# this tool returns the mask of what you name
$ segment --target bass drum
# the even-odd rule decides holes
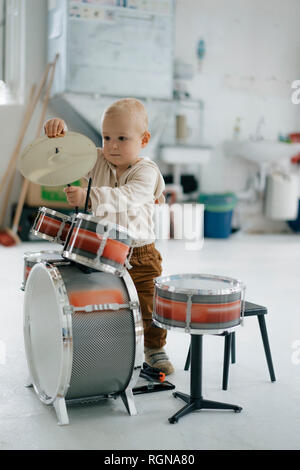
[[[38,263],[32,269],[26,283],[24,310],[24,332],[25,348],[31,382],[40,400],[46,404],[53,404],[57,413],[59,424],[68,424],[66,403],[75,402],[120,395],[129,413],[136,414],[132,390],[139,376],[143,358],[143,326],[136,289],[128,273],[122,278],[103,272],[83,273],[76,265],[54,266]]]

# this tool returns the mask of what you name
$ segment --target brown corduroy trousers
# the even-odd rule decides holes
[[[143,321],[144,331],[144,346],[150,348],[154,349],[163,347],[166,343],[167,330],[157,327],[152,324],[152,319],[154,292],[154,278],[160,276],[162,271],[161,262],[162,262],[162,258],[154,243],[139,247],[134,248],[130,261],[132,268],[128,271],[134,283],[138,294]]]

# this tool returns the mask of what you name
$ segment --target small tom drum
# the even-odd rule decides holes
[[[170,329],[183,329],[192,334],[220,334],[226,331],[231,330],[240,325],[243,316],[245,287],[243,283],[237,280],[227,277],[203,274],[180,274],[156,278],[155,283],[155,297],[153,317],[154,323],[163,328]]]
[[[45,207],[40,207],[37,216],[30,232],[39,238],[40,238],[57,243],[64,245],[69,231],[71,226],[72,217],[67,215]]]
[[[99,222],[99,218],[79,212],[76,216],[68,238],[64,247],[63,256],[67,259],[71,260],[97,270],[104,271],[116,275],[121,276],[131,267],[129,263],[133,238],[126,229],[118,225],[112,224],[105,225]]]

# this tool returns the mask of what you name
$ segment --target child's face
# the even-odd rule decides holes
[[[150,138],[149,132],[143,132],[134,117],[126,113],[118,113],[107,116],[105,116],[102,125],[103,149],[104,157],[111,163],[117,167],[126,169],[130,165],[137,161],[141,148],[146,146]]]

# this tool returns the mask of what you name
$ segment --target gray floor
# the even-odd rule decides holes
[[[139,415],[133,417],[128,415],[120,398],[105,401],[98,404],[68,408],[70,422],[69,426],[58,426],[53,407],[44,405],[32,389],[23,388],[28,374],[24,352],[22,322],[22,308],[24,293],[20,291],[23,273],[23,252],[56,248],[48,243],[27,243],[11,248],[0,247],[1,265],[0,279],[2,306],[1,310],[0,351],[0,449],[177,449],[300,449],[300,325],[299,296],[300,264],[300,250],[299,237],[295,235],[253,235],[237,234],[226,240],[206,240],[202,251],[187,251],[184,242],[170,241],[158,244],[163,256],[164,274],[172,274],[189,272],[225,275],[243,280],[247,286],[246,300],[267,306],[269,313],[266,318],[277,382],[270,382],[259,330],[256,318],[247,318],[243,327],[237,329],[237,363],[230,368],[229,387],[227,391],[221,389],[223,346],[223,338],[206,335],[204,339],[204,360],[203,393],[205,398],[237,404],[244,408],[240,414],[224,411],[199,411],[184,417],[176,425],[169,424],[168,418],[183,406],[183,402],[173,397],[171,391],[137,396],[135,400]],[[189,392],[189,373],[183,370],[190,337],[183,332],[171,331],[168,335],[167,350],[177,371],[169,378],[178,391]]]

